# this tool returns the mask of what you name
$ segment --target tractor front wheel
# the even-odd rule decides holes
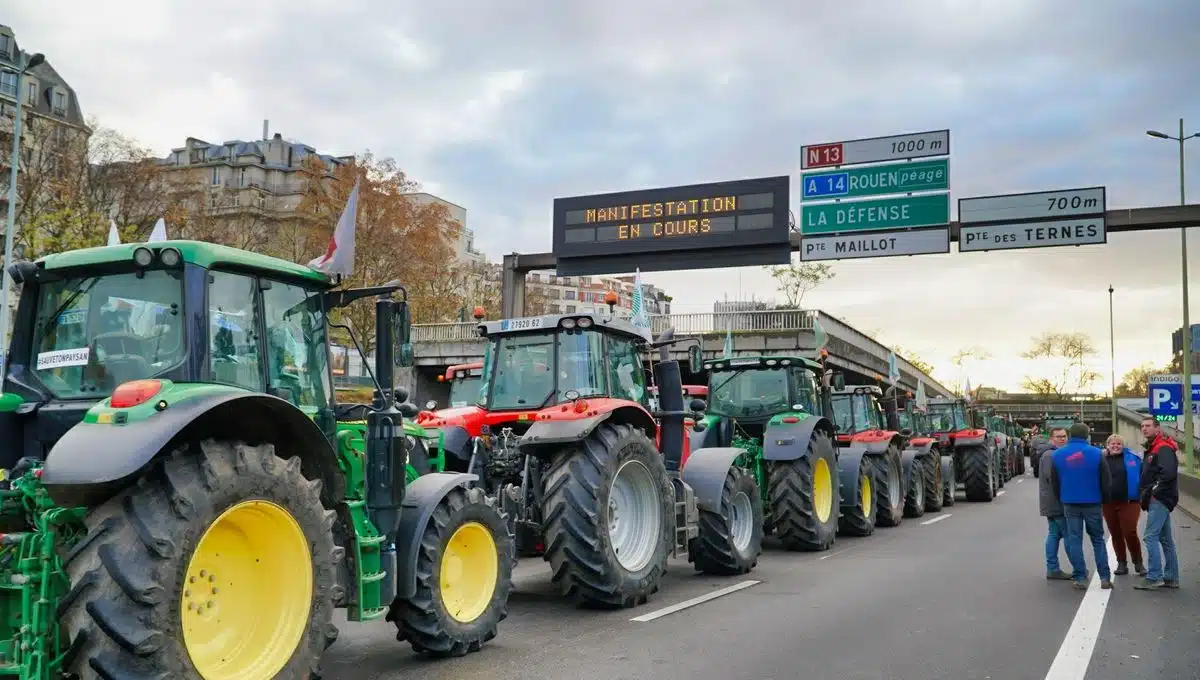
[[[546,542],[544,557],[552,566],[552,579],[564,594],[582,605],[605,607],[631,607],[644,603],[658,590],[673,540],[671,529],[674,494],[661,456],[651,439],[642,431],[626,424],[601,423],[584,441],[556,455],[546,476],[543,512]]]
[[[117,678],[202,678],[206,680],[270,680],[277,677],[306,677],[315,672],[321,656],[337,635],[331,616],[340,590],[335,581],[335,566],[343,552],[333,541],[334,512],[322,507],[317,483],[304,478],[299,458],[279,459],[270,444],[250,446],[243,443],[207,440],[176,451],[158,463],[141,481],[91,512],[86,519],[88,534],[64,559],[72,588],[59,604],[60,619],[72,642],[63,669],[81,680]]]
[[[416,652],[435,657],[461,656],[478,650],[496,635],[498,623],[507,617],[507,601],[511,590],[515,547],[504,518],[493,506],[494,499],[487,499],[480,488],[463,489],[457,488],[442,499],[423,531],[416,568],[417,586],[413,598],[392,602],[387,618],[398,627],[398,639],[407,640]]]
[[[941,456],[935,448],[929,452],[923,460],[925,467],[924,481],[925,485],[924,498],[924,507],[927,512],[938,512],[942,510],[944,503],[944,486]]]
[[[874,465],[868,457],[857,458],[858,473],[853,487],[841,490],[849,493],[849,497],[844,499],[840,506],[841,514],[837,527],[838,534],[861,537],[870,536],[875,530],[876,513],[874,485]],[[854,462],[850,459],[843,459],[850,465]]]
[[[971,502],[989,502],[994,499],[995,489],[995,474],[994,455],[984,446],[971,446],[962,448],[958,453],[962,458],[963,482],[967,500]]]
[[[822,551],[831,548],[836,537],[840,512],[837,460],[830,437],[824,431],[816,430],[812,434],[804,457],[790,461],[771,461],[768,470],[768,490],[772,511],[772,521],[777,535],[786,549],[793,550]]]
[[[699,513],[699,536],[692,541],[689,551],[697,571],[715,575],[732,575],[745,574],[755,567],[762,550],[763,524],[763,505],[759,489],[752,475],[733,465],[727,474],[722,491],[720,513],[701,509]]]
[[[915,518],[922,517],[925,513],[926,500],[925,496],[926,488],[924,459],[912,461],[910,467],[907,492],[905,500],[904,517]]]
[[[890,444],[884,455],[875,457],[876,471],[876,502],[878,509],[876,525],[886,527],[895,527],[900,525],[903,518],[905,499],[903,466],[901,454],[898,448]]]

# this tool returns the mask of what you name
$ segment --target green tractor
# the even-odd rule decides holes
[[[692,449],[732,446],[747,452],[744,464],[752,470],[762,492],[765,529],[774,533],[786,549],[817,551],[831,549],[837,534],[870,535],[875,527],[874,467],[866,450],[839,452],[835,444],[829,380],[844,388],[842,375],[832,376],[822,364],[801,356],[743,356],[704,361],[709,377],[708,402],[704,416],[690,432]]]
[[[996,490],[1002,489],[1011,477],[1011,472],[1006,455],[1007,445],[1007,437],[1003,429],[1003,420],[996,415],[994,406],[980,404],[975,404],[970,408],[974,424],[979,428],[986,430],[987,443],[994,457],[994,467],[996,475]]]
[[[217,245],[184,240],[78,250],[15,263],[8,273],[22,287],[0,403],[0,467],[6,471],[0,490],[0,609],[0,674],[27,680],[122,678],[236,679],[316,678],[321,657],[336,638],[334,608],[345,608],[348,621],[389,620],[418,653],[454,657],[476,650],[495,636],[510,594],[513,542],[504,517],[465,474],[426,474],[406,485],[405,464],[414,447],[401,422],[416,411],[402,389],[392,390],[394,365],[412,365],[407,294],[399,284],[339,291],[328,277],[305,266]],[[375,297],[377,399],[368,406],[335,404],[329,362],[328,313],[367,297]]]

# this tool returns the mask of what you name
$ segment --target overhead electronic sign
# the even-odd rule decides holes
[[[641,271],[659,271],[789,263],[790,259],[789,220],[789,177],[773,177],[554,199],[553,212],[553,251],[558,275],[569,276]]]

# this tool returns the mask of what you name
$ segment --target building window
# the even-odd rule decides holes
[[[214,186],[219,185],[221,181],[221,169],[218,167],[213,167],[211,171],[211,184]]]
[[[54,113],[57,115],[65,115],[66,111],[66,98],[64,93],[59,92],[55,93],[54,106]]]
[[[576,291],[572,290],[565,290],[564,293],[564,299],[569,300],[576,300]]]
[[[0,34],[0,52],[4,53],[7,56],[11,56],[11,37],[7,35]]]
[[[31,106],[36,106],[38,95],[38,86],[36,82],[32,82],[28,84],[28,104]]]
[[[15,98],[17,94],[17,74],[6,71],[0,71],[0,93]]]
[[[242,167],[239,171],[239,177],[238,186],[243,187],[247,186],[246,177],[246,169]]]

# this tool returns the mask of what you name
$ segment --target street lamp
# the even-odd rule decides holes
[[[1117,433],[1118,415],[1117,404],[1115,392],[1117,383],[1115,377],[1115,338],[1113,304],[1113,297],[1114,289],[1111,283],[1108,289],[1109,296],[1110,320],[1110,367],[1111,389],[1111,433]]]
[[[1188,275],[1187,226],[1181,228],[1183,328],[1182,337],[1182,379],[1184,448],[1188,469],[1194,472],[1196,463],[1193,458],[1195,432],[1193,422],[1191,391],[1191,356]],[[1180,118],[1179,123],[1179,133],[1177,137],[1154,130],[1146,130],[1147,135],[1160,139],[1178,141],[1179,147],[1180,206],[1186,206],[1184,142],[1188,139],[1200,137],[1200,133],[1185,135],[1184,119]]]
[[[13,145],[10,160],[10,170],[4,254],[4,267],[0,275],[3,280],[0,290],[0,391],[7,374],[8,349],[10,277],[8,272],[12,264],[13,242],[15,227],[15,208],[17,197],[17,184],[20,160],[23,113],[22,97],[24,90],[24,77],[27,70],[45,62],[43,53],[28,55],[18,49],[18,67],[14,69],[5,67],[3,70],[17,75],[14,99],[16,105],[13,126]]]

